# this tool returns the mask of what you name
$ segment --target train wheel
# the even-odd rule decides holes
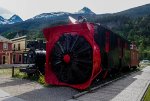
[[[51,56],[51,60],[50,60],[52,65],[52,69],[59,80],[62,82],[70,84],[80,84],[85,82],[90,78],[92,73],[93,59],[93,55],[92,48],[88,42],[84,37],[77,35],[67,34],[63,34],[55,44],[52,50]]]

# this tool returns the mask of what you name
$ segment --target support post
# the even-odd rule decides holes
[[[14,65],[12,68],[12,77],[14,77]]]

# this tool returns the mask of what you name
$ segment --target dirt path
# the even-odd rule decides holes
[[[43,86],[35,82],[27,80],[22,79],[12,78],[9,76],[0,76],[0,89],[8,93],[12,96],[28,101],[64,101],[70,99],[74,94],[78,93],[77,91],[71,88],[65,87],[53,87],[55,86],[51,87],[47,88],[48,87],[43,87]]]

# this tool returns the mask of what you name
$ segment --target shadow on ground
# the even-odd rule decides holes
[[[1,80],[0,83],[0,87],[6,87],[19,85],[29,83],[32,81],[22,79],[12,78],[0,78]],[[5,79],[6,80],[3,80],[1,79]]]
[[[109,101],[113,99],[114,98],[129,86],[136,80],[138,79],[134,77],[138,76],[136,75],[141,75],[142,73],[142,71],[137,71],[139,72],[130,75],[117,81],[103,87],[90,93],[89,93],[78,98],[76,98],[80,101]],[[131,91],[133,90],[137,90],[136,89],[132,89],[131,87]],[[122,96],[124,96],[123,94]]]
[[[16,98],[18,98],[28,101],[64,101],[70,99],[73,95],[78,93],[78,91],[72,88],[67,87],[53,86],[48,87],[44,87],[41,85],[35,82],[29,80],[13,78],[1,78],[0,83],[0,89],[1,89],[8,93]],[[5,100],[8,101],[9,101],[9,97],[8,99]],[[14,101],[16,100],[12,100],[10,101]]]
[[[64,101],[70,99],[71,99],[71,98],[73,95],[78,93],[77,91],[71,88],[65,87],[53,87],[49,88],[43,88],[39,89],[29,92],[16,96],[16,97],[29,101]]]

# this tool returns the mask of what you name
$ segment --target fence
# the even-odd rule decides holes
[[[24,68],[28,66],[30,64],[4,64],[0,65],[0,71],[5,69],[11,69],[11,76],[14,77],[15,72],[15,68],[16,69],[20,68],[18,69],[23,68]],[[9,71],[10,74],[10,70]]]

